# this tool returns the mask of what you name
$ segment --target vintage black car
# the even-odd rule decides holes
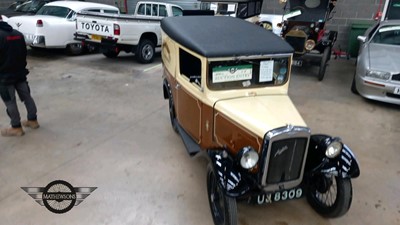
[[[327,217],[337,217],[346,213],[350,207],[352,199],[352,191],[351,178],[358,177],[360,173],[358,163],[350,148],[343,143],[340,138],[319,134],[313,135],[288,96],[288,92],[293,54],[293,48],[280,37],[260,27],[238,18],[211,16],[167,17],[161,21],[162,35],[163,88],[164,98],[169,100],[169,114],[173,130],[180,135],[190,155],[205,155],[209,160],[207,180],[208,198],[214,223],[218,225],[237,225],[237,200],[244,200],[260,204],[296,199],[306,196],[311,206],[320,214]]]
[[[289,0],[285,2],[284,10],[285,14],[281,34],[284,38],[295,50],[295,60],[293,65],[298,66],[302,66],[303,63],[306,63],[319,66],[318,80],[323,80],[325,73],[325,71],[331,56],[333,46],[337,38],[337,31],[333,31],[325,29],[326,22],[332,17],[333,11],[336,4],[336,0]]]

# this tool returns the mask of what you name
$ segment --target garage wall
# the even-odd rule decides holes
[[[349,36],[351,29],[351,25],[354,23],[369,23],[373,22],[372,18],[373,18],[379,6],[380,0],[338,0],[335,9],[336,13],[333,18],[327,24],[327,29],[338,31],[338,39],[336,43],[335,48],[337,49],[341,48],[343,50],[348,51],[349,45]],[[278,0],[268,0],[263,2],[263,13],[272,14],[283,14],[282,6],[278,2]]]

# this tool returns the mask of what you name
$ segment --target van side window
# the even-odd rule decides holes
[[[180,72],[182,76],[186,76],[190,81],[191,79],[195,83],[200,86],[201,84],[201,60],[182,49],[179,49],[179,58]]]

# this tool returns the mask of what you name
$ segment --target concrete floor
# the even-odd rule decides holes
[[[192,159],[187,155],[180,137],[173,132],[169,122],[168,103],[162,98],[160,57],[151,65],[138,64],[132,55],[127,54],[115,59],[107,59],[99,54],[68,57],[57,51],[29,52],[28,65],[31,72],[29,78],[32,92],[38,106],[41,128],[37,130],[26,130],[26,135],[18,138],[0,138],[0,224],[69,224],[198,225],[207,225],[212,223],[206,192],[206,160],[199,158]],[[400,153],[399,149],[400,127],[400,107],[366,100],[351,93],[350,88],[355,61],[340,59],[331,61],[324,82],[318,82],[316,76],[317,68],[294,68],[290,91],[292,100],[314,133],[325,133],[341,137],[347,145],[351,147],[358,158],[361,168],[361,176],[353,181],[354,194],[352,207],[346,215],[337,219],[324,219],[314,212],[304,199],[261,206],[238,204],[239,225],[341,225],[345,224],[358,225],[387,225],[400,224]],[[19,187],[44,187],[52,181],[60,179],[67,181],[75,187],[99,187],[85,201],[67,213],[60,215],[52,213],[38,204]],[[0,127],[7,127],[9,122],[4,105],[0,104]],[[26,117],[24,106],[20,104],[21,116]]]

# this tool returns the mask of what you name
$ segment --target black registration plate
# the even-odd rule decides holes
[[[285,190],[272,193],[267,193],[256,196],[252,198],[252,201],[257,204],[261,205],[262,204],[266,204],[281,201],[291,200],[301,198],[303,195],[303,189],[301,188],[295,188],[293,189]]]

